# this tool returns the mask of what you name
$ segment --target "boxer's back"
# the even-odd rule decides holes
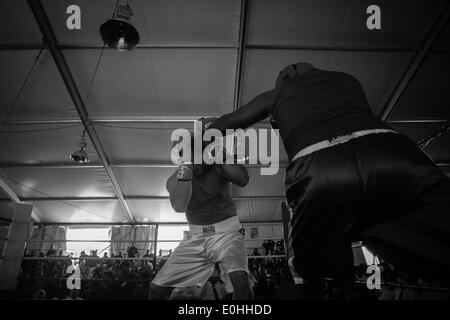
[[[372,114],[364,92],[358,80],[346,73],[312,69],[312,70],[293,78],[286,80],[278,94],[272,112],[274,118],[279,128],[285,147],[290,159],[301,149],[318,142],[357,131],[369,129],[378,129],[389,128],[386,124]]]

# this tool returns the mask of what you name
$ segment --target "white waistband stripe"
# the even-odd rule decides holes
[[[235,228],[240,225],[240,224],[239,220],[237,216],[234,216],[227,219],[214,224],[208,225],[197,225],[189,224],[190,233],[217,233],[229,231],[233,230]]]
[[[318,143],[309,146],[301,150],[293,157],[292,162],[299,158],[320,150],[331,147],[336,145],[341,144],[353,139],[371,134],[382,133],[393,133],[397,134],[397,132],[392,130],[386,129],[373,129],[369,130],[358,131],[347,135],[340,136],[329,140],[322,141]]]

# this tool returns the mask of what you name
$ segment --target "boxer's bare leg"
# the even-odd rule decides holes
[[[233,288],[234,293],[233,294],[233,300],[253,300],[254,298],[253,293],[250,287],[249,280],[247,272],[239,270],[240,271],[234,271],[229,273],[229,275]]]

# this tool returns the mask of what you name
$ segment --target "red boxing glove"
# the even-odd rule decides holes
[[[191,181],[193,178],[193,169],[192,164],[183,164],[179,166],[177,170],[177,179],[181,181]]]

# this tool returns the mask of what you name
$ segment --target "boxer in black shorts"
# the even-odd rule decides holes
[[[394,131],[385,123],[372,114],[364,92],[358,80],[346,73],[320,70],[307,63],[300,63],[286,67],[280,72],[274,89],[260,95],[234,112],[223,116],[209,126],[220,130],[245,128],[269,116],[278,128],[290,161],[285,178],[286,196],[291,212],[289,239],[289,264],[296,283],[305,284],[326,277],[334,278],[338,286],[345,290],[351,290],[354,279],[351,242],[362,240],[364,245],[384,260],[422,278],[447,281],[450,267],[450,180],[409,138]]]

